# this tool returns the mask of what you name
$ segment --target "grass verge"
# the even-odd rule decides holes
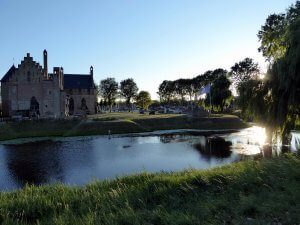
[[[186,115],[162,114],[164,115],[142,115],[135,113],[109,113],[107,114],[99,115],[82,120],[49,120],[27,121],[8,123],[0,125],[0,141],[19,138],[32,137],[59,136],[73,136],[96,135],[106,135],[110,129],[111,134],[119,134],[130,133],[147,132],[159,130],[184,129],[201,129],[205,130],[220,129],[238,129],[247,127],[247,124],[243,123],[238,117],[225,115],[209,118],[204,118],[190,117]]]
[[[168,173],[144,174],[119,178],[112,181],[95,182],[83,187],[67,187],[63,185],[45,186],[28,186],[19,191],[8,193],[0,193],[0,224],[97,224],[113,225],[122,224],[213,224],[299,224],[300,218],[300,159],[296,155],[288,154],[277,158],[254,161],[246,161],[206,171],[191,170],[177,173]]]

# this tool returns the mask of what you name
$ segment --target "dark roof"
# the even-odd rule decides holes
[[[12,66],[11,67],[6,74],[2,77],[1,82],[5,82],[8,81],[9,77],[15,72],[16,68],[14,65]]]
[[[94,88],[94,85],[92,76],[88,74],[89,75],[69,74],[64,74],[64,89],[85,89]]]

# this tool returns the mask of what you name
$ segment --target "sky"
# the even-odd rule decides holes
[[[97,84],[103,79],[113,76],[118,82],[127,78],[134,78],[140,90],[149,91],[153,99],[159,98],[156,93],[159,85],[163,80],[174,80],[180,78],[191,78],[210,70],[221,68],[229,70],[233,64],[249,56],[259,63],[262,70],[266,70],[265,60],[257,50],[259,44],[257,36],[258,31],[270,14],[283,12],[296,0],[147,0],[50,0],[0,0],[0,77],[4,75],[13,63],[17,66],[23,58],[29,52],[36,62],[43,63],[42,53],[45,48],[48,52],[48,67],[50,72],[54,66],[62,66],[65,73],[89,74],[90,65],[94,66],[94,79]]]

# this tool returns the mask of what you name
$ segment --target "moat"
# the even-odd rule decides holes
[[[178,134],[170,132],[158,135],[136,136],[131,137],[121,136],[100,136],[57,138],[41,141],[19,144],[14,144],[0,143],[0,190],[11,190],[23,187],[26,183],[39,185],[42,184],[63,183],[69,185],[82,185],[97,179],[111,179],[118,176],[135,174],[143,172],[176,171],[193,168],[198,169],[206,169],[260,156],[272,156],[280,153],[276,149],[271,152],[265,152],[261,151],[261,147],[264,143],[264,129],[257,127],[251,127],[237,132],[219,135],[227,141],[231,141],[232,145],[223,149],[217,153],[206,145],[207,137],[193,134]],[[299,142],[299,137],[294,135],[294,141]]]

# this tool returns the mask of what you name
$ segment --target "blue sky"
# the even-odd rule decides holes
[[[264,60],[257,51],[258,45],[257,33],[269,14],[282,12],[295,1],[289,0],[157,0],[109,0],[105,1],[97,0],[28,0],[24,1],[16,0],[0,0],[0,25],[1,29],[0,42],[0,76],[4,75],[13,63],[18,64],[29,51],[36,61],[42,63],[42,50],[47,48],[50,72],[54,66],[63,66],[65,73],[88,73],[90,65],[94,66],[94,78],[96,83],[107,77],[115,77],[117,81],[130,77],[134,78],[140,89],[149,91],[153,98],[157,98],[156,92],[159,84],[166,79],[174,80],[181,77],[190,78],[209,70],[221,67],[228,70],[236,62],[250,56],[260,63],[263,70],[266,66]]]

